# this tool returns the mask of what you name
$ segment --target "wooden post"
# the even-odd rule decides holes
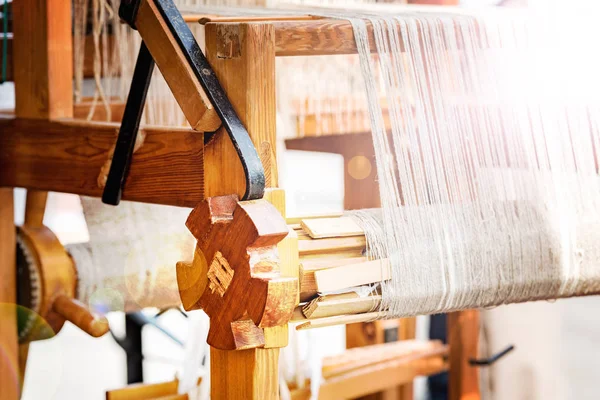
[[[71,3],[63,0],[21,0],[13,4],[13,27],[14,32],[13,57],[15,92],[16,103],[15,110],[17,118],[49,119],[73,117],[73,90],[72,85],[73,69],[72,56]],[[25,221],[30,226],[42,225],[47,196],[47,192],[33,191],[27,193]]]
[[[475,310],[464,311],[449,313],[447,321],[447,338],[450,345],[449,394],[449,400],[480,400],[481,396],[480,394],[478,369],[469,365],[469,359],[478,357],[479,317],[479,311]]]
[[[276,110],[275,95],[275,65],[274,28],[268,23],[219,24],[210,23],[205,26],[206,55],[238,115],[248,131],[256,148],[270,147],[271,160],[263,160],[263,164],[275,166],[275,114]],[[275,347],[287,344],[287,329],[277,330],[268,335],[265,331],[265,347],[274,347],[232,351],[225,351],[211,348],[211,399],[251,399],[258,400],[278,399],[278,363],[279,349]],[[222,159],[220,167],[205,173],[205,192],[207,197],[233,193],[243,194],[245,190],[244,174],[236,152],[227,134],[221,129],[204,151]],[[267,174],[267,187],[274,187],[276,174]],[[223,180],[224,175],[228,177],[227,181]]]
[[[15,113],[18,118],[49,119],[73,117],[73,90],[72,86],[73,68],[72,57],[71,2],[62,0],[20,0],[13,3],[13,75],[15,87]],[[42,226],[48,192],[28,190],[25,217],[25,223],[31,226]],[[15,268],[14,253],[15,245],[13,216],[10,216],[10,227],[13,232],[13,237],[0,235],[0,247],[11,247],[13,253],[0,256],[5,258],[0,261],[0,276],[4,276],[6,267],[13,273]],[[7,285],[11,284],[15,291],[17,281],[2,279],[3,293],[10,298]],[[16,346],[16,327],[2,319],[3,328],[14,330]],[[8,199],[0,201],[0,207],[12,208],[12,190],[10,190],[10,206],[6,206]],[[26,358],[28,344],[24,344],[20,350],[21,358]],[[1,389],[0,399],[18,398],[18,395],[4,394]],[[21,375],[24,375],[26,359],[20,359],[18,364],[21,368]],[[5,375],[2,371],[0,378],[0,388],[8,387],[3,382]],[[9,218],[5,218],[0,223],[8,225]],[[16,298],[4,300],[16,303]],[[21,376],[21,384],[25,376]]]
[[[19,358],[16,311],[15,305],[16,301],[16,243],[14,222],[13,189],[0,188],[0,195],[0,400],[17,400],[20,396]]]

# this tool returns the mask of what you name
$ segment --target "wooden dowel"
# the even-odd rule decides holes
[[[348,324],[353,323],[363,322],[375,320],[384,318],[388,314],[385,312],[372,312],[370,313],[359,314],[351,315],[346,315],[323,318],[312,320],[307,320],[307,322],[301,324],[296,327],[296,330],[302,330]]]
[[[109,331],[109,325],[107,319],[104,317],[96,317],[81,303],[64,295],[60,295],[54,300],[53,309],[67,320],[74,324],[85,332],[94,337],[99,337],[105,334]]]
[[[341,294],[324,296],[314,299],[303,307],[302,311],[305,317],[309,319],[315,319],[335,316],[366,313],[374,310],[378,308],[381,302],[381,295],[376,295],[361,297],[355,292]]]
[[[48,194],[48,192],[42,191],[32,190],[28,190],[26,197],[26,205],[24,222],[27,226],[34,227],[38,227],[43,225],[43,222]]]

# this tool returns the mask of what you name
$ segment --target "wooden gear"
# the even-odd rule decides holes
[[[195,208],[187,224],[199,242],[192,264],[178,264],[178,279],[185,309],[204,308],[211,317],[211,383],[213,399],[274,399],[278,397],[278,348],[287,345],[287,325],[301,293],[297,285],[299,257],[297,232],[290,232],[283,219],[286,215],[283,190],[267,189],[264,200],[238,204],[231,195],[242,197],[246,189],[244,172],[229,137],[221,129],[205,144],[203,130],[215,130],[220,124],[206,96],[174,42],[152,0],[142,0],[135,24],[193,129],[144,128],[145,144],[133,155],[123,199]],[[119,124],[103,122],[89,123],[72,119],[74,111],[81,116],[82,106],[72,106],[72,73],[71,14],[69,2],[21,0],[14,3],[14,34],[12,60],[20,68],[12,68],[16,93],[16,117],[7,114],[0,118],[0,280],[5,290],[0,291],[0,302],[16,303],[15,242],[12,187],[28,188],[28,213],[39,225],[22,228],[23,237],[36,249],[57,241],[41,226],[46,190],[101,197],[102,189],[97,180],[103,166],[109,158]],[[277,188],[275,132],[275,56],[356,54],[351,24],[341,20],[260,17],[232,20],[209,16],[204,18],[207,58],[260,155],[264,167],[267,188]],[[467,360],[476,354],[477,320],[463,318],[467,311],[450,317],[450,340],[451,400],[479,398],[476,369],[468,367]],[[0,347],[6,355],[0,358],[1,399],[16,400],[21,389],[13,379],[12,365],[24,364],[26,352],[19,354],[15,310],[0,308]],[[57,291],[72,296],[75,282],[72,277],[61,281]],[[444,354],[437,354],[436,372],[445,369]],[[408,383],[419,370],[393,384]],[[57,258],[62,266],[72,265],[64,255]],[[56,304],[46,309],[55,311],[62,308]]]

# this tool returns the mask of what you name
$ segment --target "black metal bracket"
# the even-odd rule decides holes
[[[118,205],[121,199],[122,192],[129,169],[131,161],[147,94],[155,63],[151,55],[144,42],[142,42],[139,52],[134,71],[132,81],[116,143],[109,172],[102,196],[102,201],[107,204],[114,205]]]
[[[265,182],[265,175],[261,161],[248,133],[231,104],[211,67],[196,41],[192,33],[172,0],[152,0],[164,19],[166,25],[171,32],[219,117],[235,148],[244,170],[246,183],[246,190],[242,200],[249,200],[262,198],[264,194]],[[133,82],[127,101],[122,124],[103,196],[103,203],[118,205],[131,158],[147,90],[147,84],[143,93],[141,105],[136,102],[138,94]],[[135,29],[135,24],[137,13],[141,0],[123,0],[119,10],[119,16],[126,22]],[[125,124],[134,129],[130,132],[125,132],[121,142],[121,133]],[[205,133],[205,144],[215,133]],[[137,119],[137,123],[128,122],[127,119]],[[135,80],[138,67],[136,62]],[[126,112],[131,108],[131,116]],[[141,51],[138,60],[140,64]],[[143,73],[140,72],[140,81]],[[134,110],[138,113],[133,115]]]
[[[470,359],[468,363],[472,366],[482,367],[486,367],[490,366],[497,361],[502,358],[515,349],[515,345],[510,345],[503,350],[495,354],[488,358],[482,359]]]

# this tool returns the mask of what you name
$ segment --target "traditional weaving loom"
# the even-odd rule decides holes
[[[127,102],[114,102],[97,75],[108,68],[94,65],[98,95],[88,104],[81,95],[82,68],[73,68],[73,47],[83,49],[81,15],[71,24],[71,3],[18,1],[13,4],[12,76],[16,94],[15,114],[0,118],[0,249],[1,302],[22,306],[34,315],[4,304],[1,309],[0,345],[4,356],[0,362],[1,399],[18,399],[30,340],[45,338],[69,320],[93,337],[108,332],[108,322],[96,312],[182,305],[185,310],[203,309],[211,319],[209,332],[211,399],[268,399],[280,396],[278,350],[288,344],[288,324],[299,330],[449,311],[448,348],[437,342],[405,341],[352,350],[340,357],[323,360],[320,383],[290,385],[292,398],[310,398],[311,393],[321,399],[354,398],[406,385],[395,395],[412,399],[411,382],[415,377],[450,370],[450,399],[478,399],[478,312],[471,309],[518,302],[595,294],[600,291],[598,189],[596,152],[600,145],[596,107],[590,99],[596,83],[564,78],[572,66],[586,59],[574,51],[570,62],[552,69],[568,82],[555,91],[540,91],[552,73],[535,75],[524,63],[546,61],[545,44],[556,38],[525,29],[532,22],[521,15],[474,15],[453,10],[391,9],[389,18],[374,10],[238,9],[183,16],[171,0],[121,1],[119,16],[126,23],[112,29],[126,31],[132,44],[143,39],[135,66],[121,67],[118,74],[127,82]],[[291,113],[301,137],[286,139],[287,148],[341,153],[347,166],[345,208],[362,210],[337,216],[290,218],[286,213],[284,190],[278,188],[276,116],[289,93],[301,111]],[[317,90],[320,83],[304,83],[302,74],[316,57],[348,57],[333,66],[314,61],[315,68],[335,75],[349,62],[364,80],[354,86],[363,88],[363,108],[346,99],[338,116],[324,108],[315,112],[304,94]],[[101,198],[115,209],[85,196],[82,200],[90,231],[90,245],[64,245],[42,224],[47,190]],[[111,391],[107,398],[194,398],[172,382]],[[276,73],[276,58],[302,57],[298,81],[287,84]],[[28,188],[25,224],[14,233],[12,187]],[[397,326],[399,339],[414,339],[414,319],[406,318]],[[130,273],[108,272],[125,258],[134,266]],[[107,36],[95,35],[96,53],[110,48]],[[145,245],[128,251],[138,239],[127,238],[142,222],[147,223],[137,234]],[[164,79],[148,92],[155,63]],[[203,45],[199,45],[188,24],[202,28]],[[190,210],[120,202],[127,201],[194,208]],[[137,217],[127,232],[115,222]],[[348,94],[334,84],[331,91],[341,99]],[[83,64],[80,51],[75,53],[74,65]],[[181,125],[185,119],[192,129],[157,124]],[[592,71],[595,64],[589,62],[581,73]],[[355,78],[348,72],[344,88]],[[180,262],[165,266],[161,258]],[[164,243],[178,243],[168,251]]]

